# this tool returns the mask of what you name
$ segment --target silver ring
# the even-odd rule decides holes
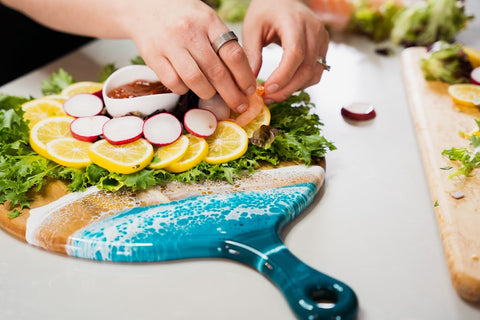
[[[318,57],[316,61],[317,62],[323,66],[326,71],[330,71],[331,67],[331,66],[328,65],[325,58],[321,57]]]
[[[233,40],[237,41],[238,39],[234,32],[232,31],[228,31],[218,36],[215,40],[213,44],[212,43],[213,48],[217,54],[221,47],[227,43],[228,42]]]

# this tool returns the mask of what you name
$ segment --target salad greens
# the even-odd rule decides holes
[[[467,56],[463,50],[463,46],[460,44],[450,44],[443,41],[437,41],[431,48],[427,57],[420,60],[420,64],[425,80],[439,80],[450,84],[461,83],[470,83],[470,74],[473,68]]]
[[[63,69],[61,67],[57,73],[52,73],[48,80],[43,80],[41,84],[41,90],[44,95],[50,95],[59,94],[62,90],[62,89],[75,82],[74,78]]]
[[[442,40],[450,42],[454,40],[455,35],[466,27],[467,22],[473,18],[473,16],[467,15],[464,8],[464,0],[436,0],[434,1],[419,1],[405,8],[395,19],[394,25],[391,34],[391,40],[396,44],[400,44],[406,46],[427,46],[439,40]]]
[[[327,151],[336,149],[334,145],[322,136],[321,128],[322,124],[316,114],[312,113],[314,107],[307,92],[300,92],[281,102],[269,106],[272,116],[270,126],[276,129],[276,136],[266,145],[250,143],[247,152],[239,159],[221,164],[213,165],[203,162],[190,170],[177,174],[161,170],[144,169],[132,174],[120,174],[109,171],[93,164],[83,169],[68,168],[57,164],[37,154],[29,145],[29,124],[22,118],[23,112],[21,105],[33,98],[23,98],[0,94],[0,138],[2,142],[0,146],[0,203],[10,205],[10,217],[18,216],[21,209],[28,208],[32,199],[31,191],[40,191],[50,179],[60,179],[69,182],[68,187],[70,191],[79,191],[93,185],[105,190],[116,191],[125,186],[134,190],[144,189],[153,185],[160,185],[170,181],[178,181],[188,183],[219,179],[234,183],[234,178],[254,171],[264,164],[278,165],[281,161],[293,161],[301,163],[310,164],[324,157]],[[73,79],[61,68],[58,73],[54,73],[48,81],[43,82],[41,86],[49,89],[49,94],[57,94]]]
[[[473,147],[473,151],[471,151],[467,148],[453,148],[443,151],[442,155],[446,156],[449,160],[456,161],[460,161],[460,167],[453,173],[449,175],[449,178],[457,177],[462,176],[470,177],[475,169],[480,167],[480,137],[476,134],[472,134],[469,139],[470,141],[470,146]],[[480,131],[480,119],[476,119],[475,121]]]
[[[371,6],[367,0],[361,0],[356,2],[349,24],[347,27],[347,31],[364,35],[376,42],[380,42],[389,38],[392,29],[394,25],[395,18],[400,11],[403,10],[403,6],[398,4],[392,0],[388,1],[383,5],[377,8],[378,7]]]

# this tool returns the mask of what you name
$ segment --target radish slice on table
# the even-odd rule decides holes
[[[211,98],[207,100],[200,99],[198,103],[199,108],[208,110],[214,113],[218,121],[219,120],[226,120],[230,118],[231,110],[225,102],[221,97],[220,95],[216,94]]]
[[[85,93],[80,93],[74,95],[65,101],[63,105],[64,111],[69,115],[75,117],[88,117],[97,115],[101,113],[103,109],[103,103],[102,99],[97,96],[93,94]]]
[[[170,144],[174,142],[181,136],[182,132],[182,125],[176,117],[169,113],[161,113],[148,118],[144,123],[143,128],[143,132],[144,138],[152,144],[161,146]]]
[[[84,117],[78,118],[71,122],[70,127],[71,132],[74,138],[83,141],[92,142],[98,139],[98,137],[102,135],[103,131],[103,127],[106,122],[111,119],[105,116],[99,115],[98,116]]]
[[[185,113],[184,118],[184,125],[186,130],[192,134],[199,137],[208,137],[212,135],[215,131],[217,127],[217,119],[213,112],[204,109],[194,108],[196,109],[191,109]]]
[[[470,75],[471,82],[474,84],[480,85],[480,67],[476,67],[478,68],[473,69]]]
[[[140,117],[134,116],[125,116],[111,119],[104,124],[103,129],[103,135],[106,140],[110,143],[116,145],[120,144],[124,144],[132,142],[138,139],[142,136],[142,130],[144,121]]]
[[[376,114],[374,107],[370,104],[366,103],[353,103],[349,105],[341,108],[341,113],[343,116],[352,120],[361,121],[369,120],[375,118]]]

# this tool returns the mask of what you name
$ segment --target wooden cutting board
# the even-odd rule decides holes
[[[480,111],[474,107],[463,107],[455,104],[447,93],[448,84],[436,81],[425,81],[418,61],[426,55],[426,50],[419,47],[404,49],[401,56],[404,80],[425,170],[430,189],[432,204],[434,208],[452,283],[459,295],[463,298],[470,301],[480,301],[480,171],[473,177],[448,179],[448,176],[456,170],[457,164],[452,162],[441,155],[442,151],[454,147],[467,147],[470,142],[457,134],[461,131],[469,133],[478,128],[473,119],[480,119]],[[453,198],[451,194],[458,191],[463,192],[465,198],[459,199]],[[452,170],[444,170],[440,169],[449,166],[454,166]]]

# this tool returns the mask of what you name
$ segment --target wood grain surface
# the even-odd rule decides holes
[[[466,300],[480,302],[480,169],[474,177],[449,179],[448,176],[455,171],[458,164],[452,162],[441,155],[442,151],[454,147],[468,147],[469,141],[459,135],[459,131],[469,133],[478,128],[473,119],[480,119],[480,111],[475,107],[463,107],[455,104],[447,93],[448,84],[435,81],[425,81],[418,61],[427,55],[424,48],[407,48],[401,54],[404,81],[414,122],[415,128],[432,199],[432,206],[435,212],[452,283],[459,295]],[[463,199],[455,199],[451,194],[458,191],[463,192]],[[442,167],[454,166],[452,170],[441,170]]]

